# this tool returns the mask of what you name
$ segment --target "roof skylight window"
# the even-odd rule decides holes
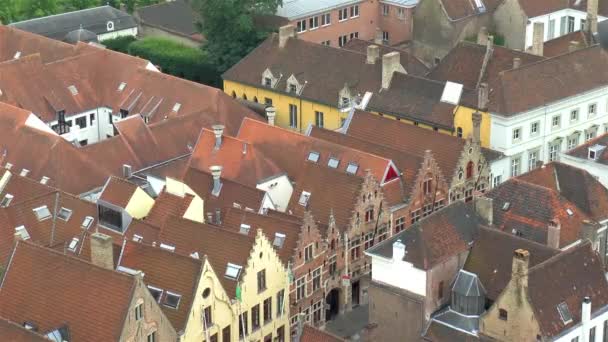
[[[47,206],[46,205],[44,206],[38,207],[33,209],[34,212],[38,220],[38,221],[42,221],[51,217],[51,214]]]

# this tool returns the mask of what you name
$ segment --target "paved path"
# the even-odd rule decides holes
[[[368,323],[369,317],[369,310],[368,305],[361,305],[343,315],[340,315],[335,319],[326,324],[326,330],[333,334],[344,338],[348,338],[352,341],[357,341],[361,339],[361,334]]]

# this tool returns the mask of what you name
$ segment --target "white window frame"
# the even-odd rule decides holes
[[[514,177],[515,177],[521,174],[521,156],[513,156],[511,159],[510,168],[511,176]]]
[[[597,113],[597,103],[592,103],[588,105],[588,117],[594,117]]]
[[[535,136],[539,134],[540,128],[540,121],[535,121],[530,124],[530,136]]]
[[[314,17],[309,18],[309,30],[316,30],[318,27],[319,29],[319,18],[318,16],[314,16]]]
[[[517,127],[512,130],[512,140],[513,142],[517,142],[521,141],[522,137],[522,129],[521,127]]]
[[[331,25],[331,13],[326,13],[321,15],[321,26],[323,27]]]
[[[359,17],[359,5],[354,5],[350,7],[350,18],[355,18]]]
[[[559,129],[561,126],[561,114],[556,115],[552,116],[551,121],[551,125],[552,129]],[[555,119],[557,119],[557,124],[555,120]]]
[[[388,16],[390,13],[390,6],[387,4],[382,4],[382,15],[384,16]]]
[[[577,108],[570,111],[570,122],[576,122],[578,121],[580,116],[580,112],[578,108]]]

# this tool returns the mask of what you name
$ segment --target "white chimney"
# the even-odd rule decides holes
[[[531,53],[539,56],[543,56],[544,52],[544,23],[540,22],[535,22],[533,25],[533,35],[532,48]]]
[[[296,38],[296,34],[295,27],[292,25],[287,25],[279,28],[279,47],[281,48],[285,47],[286,44],[289,38]]]
[[[583,300],[582,304],[581,317],[581,327],[582,333],[583,339],[582,337],[582,342],[589,342],[589,334],[591,319],[591,302],[590,297],[586,296]]]
[[[586,28],[584,28],[592,34],[594,34],[598,32],[598,0],[587,0],[587,9]]]
[[[367,48],[367,61],[366,59],[367,64],[375,64],[378,59],[379,59],[380,55],[380,51],[378,46],[376,45],[369,45]]]
[[[548,225],[547,241],[547,245],[552,248],[559,249],[560,244],[561,226],[561,225],[558,219],[557,218],[552,220],[551,220]]]
[[[377,27],[375,31],[374,40],[374,44],[381,45],[383,44],[383,33],[381,29]]]
[[[521,58],[517,57],[516,56],[513,60],[513,69],[516,69],[520,67],[521,65]]]
[[[276,111],[275,107],[271,106],[265,108],[265,110],[268,122],[268,124],[274,126],[275,124]]]
[[[405,74],[407,72],[404,68],[400,63],[400,53],[395,51],[396,52],[391,52],[386,54],[382,56],[382,88],[387,90],[390,86],[391,81],[394,72],[401,72]]]
[[[222,137],[224,129],[224,127],[225,126],[217,124],[219,125],[213,125],[212,128],[214,134],[216,139],[215,142],[215,149],[219,149],[221,147],[222,141]]]
[[[405,244],[402,243],[400,239],[393,243],[393,261],[403,261],[404,258],[406,253],[406,248]]]
[[[222,186],[222,184],[220,180],[222,168],[221,166],[213,165],[215,166],[210,166],[210,170],[213,178],[213,184],[212,195],[217,196],[215,197],[219,196]]]
[[[123,178],[127,179],[131,177],[132,175],[132,169],[131,165],[125,164],[123,164]]]

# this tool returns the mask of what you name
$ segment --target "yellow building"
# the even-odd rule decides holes
[[[351,50],[350,44],[347,49],[338,49],[297,39],[293,27],[288,26],[281,28],[278,35],[273,35],[223,75],[225,92],[235,98],[275,107],[275,124],[304,133],[311,124],[334,130],[348,123],[349,112],[355,109],[365,110],[406,123],[448,134],[466,137],[472,133],[471,115],[477,106],[474,92],[453,83],[425,78],[428,69],[414,57],[406,52],[383,46],[378,46],[363,42]],[[482,125],[482,146],[489,146],[490,116],[484,113]]]

